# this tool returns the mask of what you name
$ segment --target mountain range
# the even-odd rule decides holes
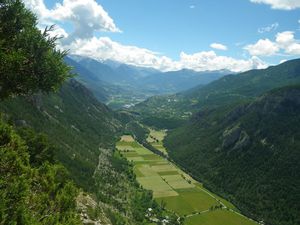
[[[203,182],[206,187],[230,200],[245,214],[266,224],[279,225],[290,225],[299,224],[299,201],[300,169],[299,165],[300,155],[300,131],[299,127],[300,119],[300,58],[261,70],[254,70],[239,74],[225,76],[204,86],[200,86],[174,95],[153,97],[135,106],[131,110],[142,123],[162,129],[170,129],[164,143],[168,150],[169,157],[182,167],[186,169],[197,179]]]
[[[272,89],[281,87],[283,86],[296,84],[300,82],[300,59],[295,59],[276,66],[272,66],[266,69],[256,70],[251,70],[243,73],[227,75],[204,86],[201,85],[176,94],[164,96],[154,96],[141,103],[136,105],[132,110],[141,114],[143,119],[149,121],[151,126],[153,120],[161,121],[166,120],[179,121],[188,119],[192,114],[204,109],[209,108],[209,109],[224,106],[232,107],[236,104],[249,101]]]
[[[74,73],[78,74],[77,79],[89,88],[95,95],[98,99],[113,108],[118,108],[126,106],[130,106],[141,102],[151,96],[165,94],[172,94],[189,89],[198,85],[205,85],[231,72],[228,71],[200,72],[185,69],[179,71],[161,72],[151,68],[146,68],[123,64],[109,60],[105,61],[98,61],[93,59],[77,56],[68,56],[65,60],[73,69]]]
[[[55,159],[66,167],[75,183],[85,190],[95,194],[100,207],[103,221],[119,221],[119,224],[139,224],[144,217],[144,211],[151,207],[161,210],[152,199],[151,195],[137,184],[131,166],[114,151],[114,145],[119,136],[125,132],[135,134],[137,138],[144,136],[145,125],[160,129],[168,129],[164,144],[168,151],[169,159],[203,183],[205,187],[233,202],[244,214],[259,221],[274,225],[292,225],[299,224],[299,181],[300,117],[300,59],[290,61],[261,70],[253,70],[238,74],[226,75],[228,71],[200,72],[185,70],[164,73],[145,68],[137,68],[110,61],[102,62],[80,57],[68,57],[64,60],[72,67],[77,76],[65,83],[58,93],[42,94],[14,98],[1,102],[0,109],[9,122],[18,127],[29,127],[48,135],[50,143],[56,146]],[[118,108],[131,103],[136,105],[127,109],[112,111],[109,106]]]
[[[300,59],[291,60],[266,68],[266,63],[257,57],[272,56],[282,59],[297,55],[298,40],[293,31],[278,31],[274,41],[267,39],[242,44],[239,48],[249,54],[241,58],[237,52],[220,43],[212,43],[209,50],[192,53],[181,52],[180,57],[176,60],[147,49],[124,45],[109,38],[100,37],[98,31],[106,31],[117,35],[128,21],[117,26],[102,6],[95,1],[70,1],[50,6],[42,1],[8,1],[0,2],[0,217],[0,225],[187,225],[300,225]],[[188,69],[166,71],[132,65],[133,63],[161,68],[230,68],[235,71],[244,68],[265,68],[236,73],[225,70],[199,72]],[[67,54],[66,47],[72,52],[86,52],[99,59]],[[127,64],[111,60],[98,60],[105,55],[127,61]],[[275,32],[278,25],[259,29],[259,33]],[[200,7],[192,5],[181,12],[199,11]],[[57,27],[50,26],[41,31],[41,27],[53,22],[58,23]],[[70,33],[69,25],[75,28],[74,32]],[[177,50],[174,45],[168,54]],[[62,41],[59,34],[67,37]],[[271,7],[279,9],[278,4]],[[284,9],[294,9],[288,6]]]

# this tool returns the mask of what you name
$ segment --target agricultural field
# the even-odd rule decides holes
[[[185,223],[185,225],[235,225],[248,225],[259,224],[241,215],[237,214],[234,212],[227,210],[214,210],[216,211],[211,211],[207,213],[204,213],[186,218]]]
[[[155,154],[138,143],[130,136],[124,134],[116,146],[120,153],[122,155],[134,164],[134,171],[137,177],[138,182],[146,189],[153,191],[153,195],[156,200],[168,210],[174,212],[181,217],[185,218],[184,223],[186,225],[223,225],[227,224],[232,225],[257,225],[257,223],[241,215],[237,209],[232,204],[216,195],[203,188],[202,184],[198,182],[185,173],[179,168],[164,158]],[[165,133],[152,130],[151,136],[161,144],[165,135]],[[150,143],[150,134],[148,140]]]
[[[166,155],[168,155],[166,148],[163,145],[163,141],[166,135],[166,131],[162,130],[156,130],[149,128],[150,133],[149,134],[147,138],[147,142],[151,144],[154,147]]]

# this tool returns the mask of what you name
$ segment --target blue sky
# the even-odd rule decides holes
[[[163,70],[174,70],[184,68],[203,70],[228,69],[234,71],[241,71],[253,68],[262,68],[272,64],[277,64],[284,60],[300,57],[300,0],[191,0],[62,0],[58,1],[48,0],[25,0],[26,5],[34,11],[40,18],[40,27],[55,22],[58,26],[57,34],[64,34],[66,38],[60,45],[64,48],[70,49],[72,53],[91,57],[97,59],[111,59],[134,65],[153,67]],[[100,7],[96,10],[91,8]],[[93,27],[87,30],[89,26]]]
[[[267,38],[274,39],[276,32],[289,30],[296,31],[299,28],[300,10],[287,11],[285,10],[271,10],[269,6],[265,5],[254,4],[247,0],[196,0],[192,1],[188,0],[153,0],[149,1],[133,0],[103,0],[99,1],[110,14],[118,26],[124,31],[123,34],[113,35],[108,35],[121,43],[136,45],[148,48],[152,50],[164,53],[168,56],[176,59],[181,51],[192,53],[204,50],[210,50],[209,45],[214,42],[222,43],[228,46],[229,50],[228,54],[234,56],[241,56],[240,48],[235,47],[237,43],[253,43],[262,38]],[[258,33],[258,28],[269,26],[275,23],[279,23],[278,30],[262,34]]]

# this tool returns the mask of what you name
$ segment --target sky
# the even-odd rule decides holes
[[[35,13],[39,20],[39,26],[41,30],[52,24],[56,24],[56,28],[51,34],[63,37],[58,44],[60,48],[68,50],[73,54],[89,57],[98,60],[105,60],[109,59],[132,65],[155,68],[163,71],[178,70],[184,68],[198,71],[215,70],[229,70],[235,72],[265,68],[270,65],[278,64],[288,60],[300,57],[300,0],[24,0],[25,5]]]

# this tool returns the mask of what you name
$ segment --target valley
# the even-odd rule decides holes
[[[148,224],[152,218],[152,225],[169,218],[171,224],[183,224],[177,218],[182,218],[184,225],[224,225],[224,221],[231,225],[253,225],[257,223],[250,219],[276,225],[281,224],[292,225],[297,224],[297,195],[298,191],[299,127],[293,125],[299,123],[299,109],[300,90],[299,85],[290,85],[299,82],[299,70],[300,60],[294,60],[263,70],[250,71],[246,73],[225,76],[204,86],[201,85],[189,90],[175,94],[154,96],[128,109],[124,108],[125,101],[120,101],[119,107],[111,107],[109,94],[113,93],[114,99],[123,98],[134,99],[132,93],[124,94],[114,84],[97,81],[84,82],[81,74],[91,74],[82,66],[76,68],[80,73],[77,79],[68,79],[57,93],[39,93],[28,96],[21,96],[1,101],[0,108],[5,122],[13,124],[16,130],[20,127],[33,129],[37,132],[46,134],[51,144],[55,146],[54,158],[67,169],[76,185],[92,196],[97,205],[91,214],[95,221],[108,221],[112,225],[135,224]],[[114,151],[114,145],[122,134],[126,134],[117,144],[118,151]],[[153,208],[153,212],[146,217],[149,208]],[[94,215],[97,211],[101,212],[98,217]],[[136,102],[142,101],[142,95]],[[100,99],[108,105],[101,103]]]
[[[98,100],[106,104],[113,109],[129,108],[153,96],[164,95],[168,95],[187,90],[198,85],[205,85],[230,73],[230,71],[210,71],[198,72],[186,69],[175,71],[163,72],[152,68],[140,67],[124,64],[110,60],[104,61],[95,60],[88,57],[84,57],[75,55],[70,55],[64,59],[67,64],[72,67],[72,72],[78,75],[76,79],[90,89]]]
[[[227,224],[236,225],[252,225],[259,224],[240,214],[239,210],[234,207],[231,203],[205,189],[202,184],[198,182],[167,159],[155,154],[140,144],[129,135],[125,135],[117,142],[116,146],[121,155],[133,164],[134,172],[137,177],[137,181],[146,189],[152,191],[154,199],[164,208],[168,211],[174,212],[178,217],[183,218],[183,224],[188,225],[200,225],[198,224],[221,225]],[[152,145],[158,149],[162,149],[166,155],[166,150],[163,146],[162,142],[165,135],[165,131],[156,131],[150,128],[150,132],[148,139]],[[158,140],[153,143],[153,139]]]
[[[165,1],[145,1],[55,0],[5,0],[0,2],[0,225],[300,225],[300,63],[299,14],[300,4],[285,0],[204,1],[200,5],[179,1],[170,4]],[[262,3],[271,7],[261,7]]]

